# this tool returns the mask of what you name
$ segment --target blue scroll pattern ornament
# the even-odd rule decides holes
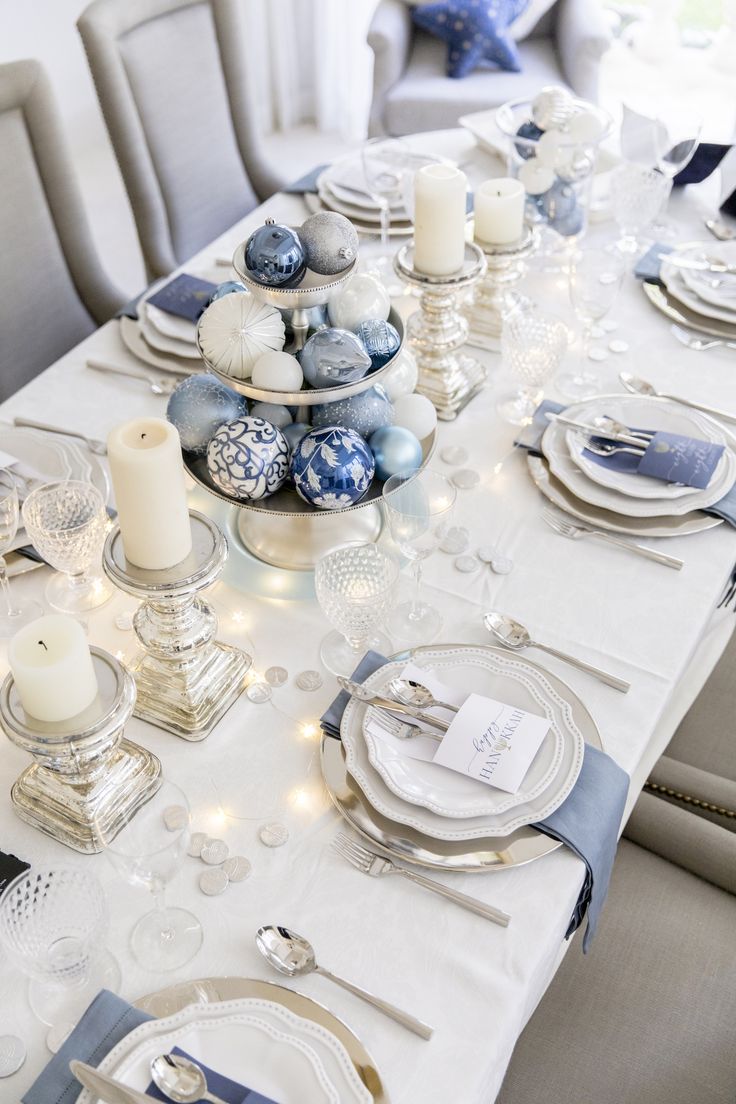
[[[208,470],[217,487],[226,494],[235,498],[255,500],[269,496],[279,489],[287,477],[289,465],[289,447],[280,429],[261,418],[249,417],[240,418],[221,427],[208,446],[207,457]]]
[[[375,468],[373,456],[364,440],[355,431],[338,426],[332,426],[314,430],[306,435],[295,448],[291,463],[291,472],[297,492],[307,502],[321,509],[337,510],[351,506],[361,499],[371,484]]]

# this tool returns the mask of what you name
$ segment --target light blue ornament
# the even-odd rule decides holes
[[[539,197],[538,202],[539,209],[548,221],[553,224],[556,219],[566,219],[577,206],[577,201],[574,189],[568,184],[563,182],[558,179],[550,189]]]
[[[208,305],[230,294],[247,292],[248,289],[241,282],[229,280],[220,284],[213,293],[209,300]]]
[[[400,347],[401,340],[397,330],[390,322],[380,319],[371,319],[361,323],[357,328],[356,333],[371,360],[371,369],[375,371],[380,368],[397,353]]]
[[[382,386],[377,385],[354,396],[331,403],[317,405],[313,408],[312,415],[314,427],[323,427],[329,425],[339,425],[356,431],[366,440],[378,429],[392,424],[394,419],[394,408]]]
[[[368,489],[373,478],[375,466],[371,450],[355,431],[336,426],[313,430],[300,441],[293,454],[290,468],[297,492],[305,501],[321,509],[338,510],[352,505],[361,499]]]
[[[167,405],[167,418],[178,431],[183,449],[198,455],[204,455],[211,439],[222,425],[247,415],[248,407],[246,399],[220,381],[213,373],[203,373],[187,377],[173,391]]]
[[[286,440],[279,429],[263,419],[254,417],[243,417],[220,427],[207,449],[207,463],[210,476],[221,491],[228,495],[241,500],[257,500],[268,496],[277,491],[287,477],[289,464],[289,450]]]
[[[277,224],[270,218],[266,223],[254,232],[247,241],[244,254],[246,268],[254,280],[267,286],[293,286],[300,282],[306,270],[304,250],[298,234],[289,227]]]
[[[291,454],[304,436],[311,431],[312,427],[305,423],[295,422],[283,427],[282,431],[283,435],[286,440]]]
[[[368,443],[375,460],[375,474],[378,479],[385,481],[392,475],[406,471],[410,472],[418,469],[422,462],[422,447],[415,435],[405,428],[397,426],[389,426],[377,430],[371,437]]]
[[[252,405],[251,416],[262,419],[281,429],[289,425],[293,421],[292,416],[289,410],[286,406],[280,404],[264,402],[257,402]]]
[[[308,339],[299,355],[299,359],[305,379],[312,387],[321,388],[330,387],[350,382],[363,378],[371,368],[371,360],[357,336],[350,331],[333,328],[318,331]]]
[[[311,216],[300,227],[299,234],[305,253],[307,267],[314,272],[323,275],[337,275],[349,267],[354,261],[358,253],[359,241],[357,232],[348,218],[336,212],[322,211]]]

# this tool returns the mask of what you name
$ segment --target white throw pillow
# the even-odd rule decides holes
[[[529,36],[542,18],[553,6],[558,0],[531,0],[526,8],[509,27],[510,36],[517,42],[521,41]]]

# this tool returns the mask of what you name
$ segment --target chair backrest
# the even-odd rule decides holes
[[[215,0],[93,0],[77,21],[101,105],[133,209],[146,264],[152,276],[165,275],[251,210],[259,202],[246,168],[240,104],[234,120],[224,65],[234,63],[227,10]]]
[[[111,285],[97,258],[48,79],[37,60],[23,60],[0,65],[0,242],[0,401],[6,398],[109,318],[123,301],[123,296]]]

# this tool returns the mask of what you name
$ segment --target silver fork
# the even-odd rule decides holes
[[[697,335],[674,323],[671,328],[671,332],[676,339],[687,348],[698,351],[706,351],[712,348],[721,346],[729,348],[736,349],[736,342],[731,341],[724,339],[706,339]]]
[[[412,722],[402,721],[388,711],[376,706],[371,706],[379,716],[379,723],[386,732],[401,740],[408,739],[418,736],[427,736],[438,741],[442,740],[442,734],[425,729],[418,724]]]
[[[80,440],[81,440],[91,453],[102,456],[107,455],[107,447],[105,442],[86,436],[79,432],[20,417],[14,417],[14,426],[31,428]]]
[[[425,888],[498,925],[505,927],[510,923],[510,916],[502,911],[415,872],[398,866],[390,860],[362,846],[340,832],[332,842],[333,849],[360,871],[372,877],[379,877],[390,874],[398,874]]]
[[[683,561],[640,544],[628,542],[603,531],[572,523],[545,508],[542,513],[543,520],[559,535],[572,539],[579,539],[585,537],[592,537],[617,546],[673,569],[680,570],[683,566]]]

